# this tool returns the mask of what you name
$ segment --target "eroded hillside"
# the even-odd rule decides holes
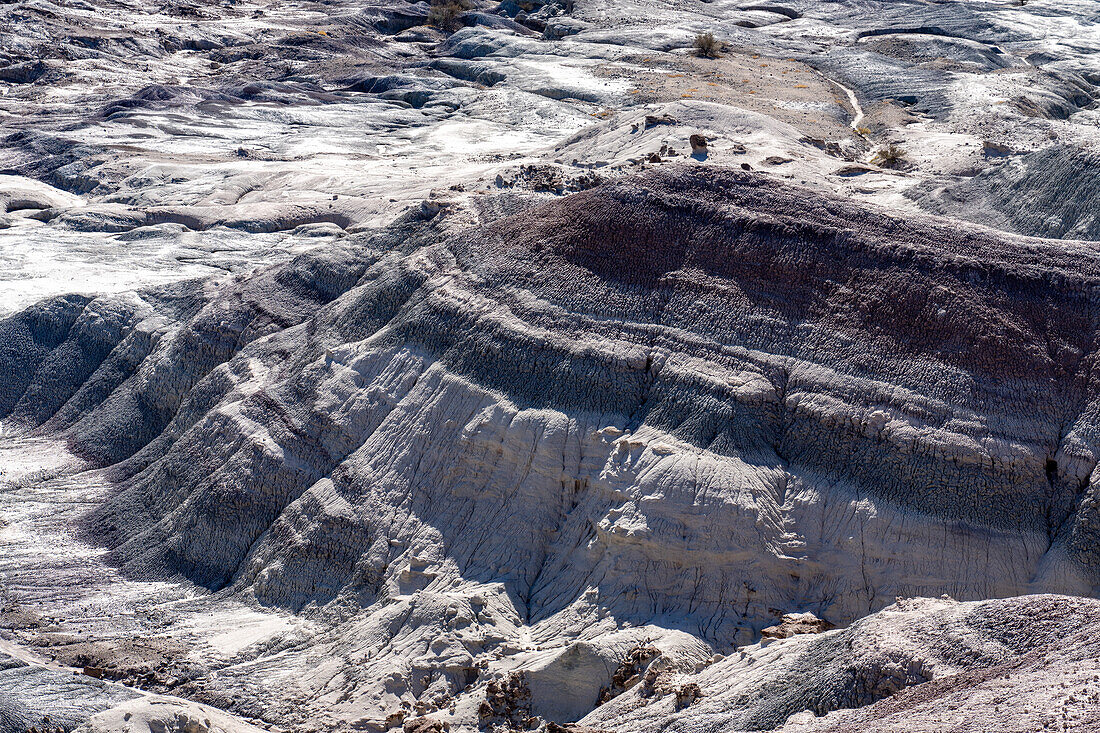
[[[1097,725],[1097,385],[1094,374],[1100,256],[1095,248],[1096,44],[1091,3],[608,3],[472,5],[445,22],[426,4],[19,2],[0,5],[0,155],[5,297],[0,303],[0,730],[101,731],[395,730],[700,731],[1089,730]],[[714,59],[693,53],[692,40],[707,30],[722,44]]]

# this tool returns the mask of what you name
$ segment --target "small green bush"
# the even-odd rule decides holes
[[[907,152],[901,147],[895,144],[891,143],[877,150],[870,162],[884,168],[902,168],[907,162]]]

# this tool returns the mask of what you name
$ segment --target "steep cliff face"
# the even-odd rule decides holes
[[[243,278],[189,282],[123,300],[66,298],[49,301],[3,322],[4,422],[8,429],[64,437],[76,454],[108,467],[113,493],[85,519],[88,536],[112,547],[114,561],[138,577],[181,576],[214,590],[343,623],[327,649],[350,668],[302,696],[321,700],[327,685],[370,698],[376,721],[404,694],[468,722],[477,714],[453,700],[485,683],[480,655],[493,652],[506,668],[560,684],[556,663],[520,651],[643,624],[688,667],[755,637],[781,610],[801,608],[843,625],[905,596],[1003,597],[1037,591],[1091,595],[1096,585],[1096,383],[1093,376],[1100,258],[1087,244],[1031,241],[929,218],[902,219],[750,174],[683,167],[610,184],[444,236],[431,224],[407,225]],[[607,641],[574,653],[603,661],[609,690],[624,650]],[[532,705],[561,711],[536,683]]]

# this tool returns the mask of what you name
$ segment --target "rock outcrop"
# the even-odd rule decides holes
[[[835,628],[831,623],[808,612],[803,613],[796,613],[784,614],[780,623],[762,630],[760,635],[764,639],[780,639],[802,634],[816,634]]]
[[[682,706],[671,691],[655,696],[625,695],[587,715],[581,724],[603,731],[740,731],[775,730],[784,733],[832,732],[925,733],[943,730],[946,720],[953,730],[1029,732],[1050,729],[1081,732],[1095,729],[1100,721],[1095,702],[1100,693],[1100,667],[1097,663],[1095,632],[1097,601],[1036,595],[1017,599],[968,603],[927,599],[903,599],[843,630],[763,642],[745,648],[695,675],[670,680],[670,685],[696,684],[701,694],[690,706]]]

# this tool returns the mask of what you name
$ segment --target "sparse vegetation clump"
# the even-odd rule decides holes
[[[432,0],[428,15],[428,24],[446,31],[453,31],[457,29],[458,17],[464,12],[473,8],[472,0]]]
[[[905,166],[907,162],[907,153],[905,149],[895,144],[891,143],[880,148],[871,158],[872,163],[883,168],[900,168]]]
[[[717,58],[721,49],[721,43],[711,32],[705,32],[697,35],[694,40],[693,45],[697,55],[707,58]]]

